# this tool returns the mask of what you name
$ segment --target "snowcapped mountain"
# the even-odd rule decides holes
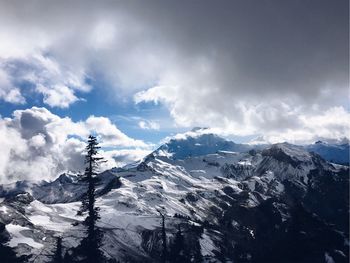
[[[263,140],[259,137],[253,142],[246,144],[237,144],[211,133],[205,133],[207,129],[197,128],[188,133],[178,136],[178,138],[172,139],[158,148],[153,154],[156,156],[165,156],[171,159],[182,159],[193,156],[199,156],[217,152],[220,151],[246,152],[253,149],[256,150],[262,150],[272,145]],[[326,160],[338,164],[349,164],[350,143],[348,139],[345,138],[339,141],[332,140],[318,141],[313,144],[303,145],[306,151],[316,153]]]
[[[212,153],[219,151],[225,151],[246,152],[254,147],[244,144],[237,144],[231,141],[226,140],[214,134],[193,134],[195,135],[181,137],[177,139],[172,139],[167,143],[158,148],[153,154],[156,156],[164,156],[168,157],[172,159],[182,159],[193,156],[200,156]]]
[[[349,142],[348,140],[343,140],[342,142],[338,143],[331,143],[320,141],[318,141],[314,144],[312,144],[305,147],[309,151],[315,152],[321,156],[326,160],[334,163],[341,164],[345,164],[349,165],[349,155],[350,151]]]
[[[107,257],[114,258],[123,262],[160,262],[161,238],[161,219],[157,210],[162,210],[166,217],[166,231],[170,249],[178,228],[182,229],[189,252],[200,257],[202,262],[324,262],[330,258],[335,262],[348,262],[349,230],[348,226],[349,212],[349,167],[330,163],[306,147],[285,143],[263,146],[236,144],[213,134],[203,134],[170,140],[138,163],[100,173],[97,204],[100,208],[101,219],[98,223],[104,233],[103,250]],[[56,235],[63,236],[63,246],[66,250],[78,245],[83,234],[81,222],[84,218],[77,214],[81,197],[86,190],[86,184],[79,182],[77,174],[64,174],[54,181],[37,183],[21,182],[0,186],[0,197],[4,199],[0,205],[0,221],[4,226],[3,235],[10,235],[9,245],[16,248],[17,254],[32,255],[31,260],[37,262],[50,262]]]
[[[0,185],[0,198],[3,197],[9,198],[20,194],[29,193],[35,199],[47,204],[72,202],[81,200],[82,195],[87,191],[87,184],[79,180],[79,175],[75,173],[66,173],[61,175],[55,180],[51,182],[41,181],[43,182],[34,183],[26,181],[20,181],[12,184]],[[113,188],[118,188],[120,185],[119,179],[114,174],[109,171],[105,171],[99,175],[99,181],[97,184],[96,191],[97,195],[102,195],[104,194]]]

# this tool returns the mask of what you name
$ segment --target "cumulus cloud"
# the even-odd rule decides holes
[[[262,133],[271,136],[305,128],[303,134],[318,133],[318,129],[307,128],[303,120],[326,115],[337,107],[345,107],[349,99],[348,89],[349,79],[348,48],[349,44],[348,1],[344,0],[281,1],[275,0],[253,2],[249,1],[225,1],[218,3],[211,1],[189,1],[185,2],[152,0],[147,2],[137,1],[73,1],[50,2],[46,1],[2,1],[0,13],[0,57],[3,65],[24,64],[25,80],[34,76],[32,83],[43,84],[34,90],[41,93],[47,104],[58,107],[67,107],[78,99],[76,91],[80,89],[87,91],[86,76],[103,78],[111,95],[130,96],[135,93],[135,103],[151,101],[165,104],[178,126],[211,126],[237,135],[258,134]],[[43,77],[31,69],[33,63],[28,63],[33,55],[40,58],[33,64],[41,66],[39,72],[51,72]],[[13,81],[18,74],[5,67],[9,79]],[[17,88],[12,100],[23,101]],[[340,126],[324,125],[332,130],[328,134],[338,134],[334,130]],[[344,131],[346,124],[342,123],[338,131]],[[75,81],[66,81],[71,75]]]
[[[107,118],[91,116],[86,121],[74,122],[68,117],[62,118],[43,108],[34,107],[26,110],[16,110],[13,114],[13,118],[4,118],[0,119],[0,142],[4,149],[0,157],[0,183],[18,180],[28,179],[32,180],[53,179],[60,173],[68,170],[81,171],[84,165],[83,156],[83,152],[85,145],[85,140],[90,133],[96,134],[101,142],[101,146],[110,146],[102,151],[102,155],[106,157],[108,161],[103,169],[123,165],[127,162],[141,158],[143,154],[149,153],[150,147],[145,143],[139,140],[134,140],[123,133],[113,124]],[[124,147],[124,149],[116,150],[114,146]]]
[[[113,150],[106,152],[103,153],[103,154],[107,160],[112,160],[118,163],[120,167],[121,166],[137,161],[135,160],[140,160],[152,152],[148,149],[137,148],[135,149],[129,149]]]
[[[22,95],[19,87],[24,87],[21,89],[27,89],[27,94],[36,93],[40,93],[43,97],[43,102],[52,107],[66,108],[80,99],[75,94],[76,91],[87,92],[92,88],[87,84],[85,82],[85,73],[81,71],[73,71],[57,62],[54,58],[40,54],[35,54],[22,58],[13,58],[1,59],[1,53],[0,56],[0,86],[0,90],[4,90],[5,95],[1,96],[6,102],[24,103],[24,99]],[[8,89],[11,92],[5,93]]]
[[[180,91],[174,97],[164,93],[162,87],[156,87],[145,92],[136,93],[135,100],[138,104],[141,101],[152,101],[157,102],[159,99],[168,104],[172,115],[179,126],[205,126],[210,124],[211,128],[207,131],[225,135],[225,136],[236,135],[244,136],[249,135],[260,134],[264,136],[266,141],[275,142],[287,141],[297,143],[309,143],[320,138],[333,138],[337,139],[350,136],[350,113],[342,106],[335,106],[320,110],[319,107],[311,108],[306,105],[291,105],[284,102],[270,99],[269,103],[263,102],[259,103],[255,102],[247,103],[243,101],[230,100],[236,104],[231,105],[230,110],[226,110],[224,104],[215,105],[203,103],[203,100],[193,97],[189,103],[186,97]]]
[[[20,90],[17,88],[13,86],[7,75],[4,71],[0,69],[0,99],[4,100],[4,101],[17,104],[21,104],[25,103],[25,99],[21,94]]]
[[[86,121],[85,125],[88,130],[96,132],[99,136],[101,140],[101,146],[119,146],[140,147],[147,147],[147,144],[140,140],[137,140],[130,138],[119,130],[108,118],[104,117],[100,117],[90,116]]]
[[[37,149],[41,148],[41,147],[45,146],[46,142],[45,137],[43,134],[40,133],[36,135],[31,138],[28,143],[29,143],[29,145]]]
[[[73,91],[66,86],[64,86],[56,85],[49,88],[45,87],[39,84],[36,90],[41,93],[42,93],[44,98],[43,99],[44,103],[45,103],[53,107],[57,107],[66,108],[71,104],[78,100],[79,99],[75,96]]]
[[[298,144],[305,144],[314,142],[320,140],[328,140],[332,139],[332,141],[344,141],[345,138],[349,138],[350,132],[350,113],[342,107],[333,107],[326,111],[318,114],[304,114],[302,113],[291,116],[291,118],[297,118],[298,126],[291,128],[286,128],[281,131],[267,132],[262,136],[264,141],[272,143],[282,142],[285,141]]]

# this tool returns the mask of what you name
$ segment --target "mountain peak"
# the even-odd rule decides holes
[[[61,183],[72,183],[77,181],[78,179],[78,174],[76,173],[71,172],[67,172],[62,174],[54,181],[57,181]]]
[[[315,145],[319,144],[330,145],[340,145],[349,144],[350,142],[348,138],[346,137],[342,137],[344,138],[333,139],[329,139],[323,138],[319,140],[314,143]]]
[[[196,133],[191,132],[176,136],[158,148],[153,154],[155,156],[160,156],[167,157],[173,159],[184,159],[192,156],[200,156],[215,153],[219,151],[223,151],[244,152],[248,151],[253,147],[248,145],[242,144],[237,144],[231,141],[225,139],[213,133]]]
[[[291,144],[290,144],[286,142],[282,143],[279,143],[275,144],[268,148],[264,150],[262,154],[265,156],[270,156],[279,161],[291,163],[294,167],[295,166],[300,163],[309,162],[311,161],[312,157],[311,153],[308,152],[304,147]]]
[[[202,131],[209,130],[209,127],[195,127],[193,128],[192,128],[191,132],[197,132]]]

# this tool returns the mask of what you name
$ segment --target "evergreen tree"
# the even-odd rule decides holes
[[[61,237],[57,237],[56,242],[56,249],[53,259],[53,263],[61,263],[63,262],[62,253],[62,239]]]
[[[97,138],[91,135],[90,135],[88,139],[88,143],[86,147],[86,151],[85,162],[87,165],[84,175],[82,176],[82,180],[88,182],[88,188],[86,193],[83,198],[81,209],[80,213],[87,213],[87,216],[84,222],[83,222],[86,227],[86,237],[82,241],[80,246],[78,249],[78,257],[79,261],[84,262],[90,263],[107,262],[101,250],[100,249],[103,236],[103,233],[96,225],[97,220],[100,218],[99,213],[99,208],[95,204],[96,199],[95,186],[98,181],[96,177],[98,168],[100,163],[104,162],[102,157],[98,157],[98,149],[100,148],[98,145]]]
[[[165,226],[165,214],[161,212],[161,211],[157,209],[157,210],[160,215],[162,219],[162,224],[161,222],[162,230],[162,262],[167,262],[167,242]]]
[[[74,261],[72,255],[68,252],[70,251],[66,251],[64,256],[63,261],[65,263],[73,263]]]
[[[169,247],[170,247],[169,256],[169,262],[174,263],[180,262],[185,263],[189,263],[194,262],[199,263],[203,262],[203,258],[201,252],[201,248],[199,240],[203,230],[201,227],[194,226],[190,224],[186,223],[182,225],[183,229],[181,230],[179,225],[179,228]]]
[[[199,263],[203,262],[203,258],[201,252],[201,248],[199,240],[199,236],[198,238],[197,235],[194,241],[192,249],[193,249],[193,256],[191,260],[191,262],[194,262]]]
[[[181,230],[180,225],[179,228],[170,247],[170,252],[169,254],[170,262],[181,262],[185,263],[186,262],[190,262],[188,255],[186,255],[185,246],[184,237]]]

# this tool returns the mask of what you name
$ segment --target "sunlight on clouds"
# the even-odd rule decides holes
[[[274,9],[268,9],[264,3],[256,3],[256,9],[252,10],[249,3],[232,1],[227,6],[219,6],[209,1],[184,5],[175,1],[171,4],[150,1],[146,3],[108,2],[101,5],[94,1],[76,2],[70,6],[62,2],[43,2],[34,9],[28,1],[22,2],[11,1],[3,3],[0,13],[0,99],[7,102],[20,104],[25,102],[25,93],[19,84],[29,82],[32,86],[29,91],[41,94],[44,102],[51,107],[67,108],[80,99],[81,92],[88,92],[93,88],[100,92],[105,92],[112,99],[130,100],[133,96],[135,103],[152,102],[164,105],[169,111],[174,127],[210,126],[222,133],[244,136],[261,134],[273,141],[288,140],[311,140],[319,136],[348,136],[348,110],[344,110],[348,102],[348,33],[347,12],[341,4],[326,4],[335,9],[324,8],[320,5],[312,6],[315,16],[309,17],[310,10],[297,0],[282,4],[277,1]],[[118,144],[117,138],[124,138],[104,119],[93,119],[74,125],[86,130],[88,125],[98,130],[100,122],[107,126],[100,132],[105,145]],[[165,124],[138,120],[138,127],[147,130],[157,130]],[[87,84],[87,80],[96,78],[97,83],[107,84],[93,87]],[[144,147],[140,141],[128,140],[131,146]],[[339,122],[329,122],[328,118],[338,118]],[[293,12],[303,19],[296,20]]]
[[[100,136],[101,146],[118,146],[141,147],[147,147],[147,144],[140,140],[136,140],[129,137],[123,133],[113,124],[111,122],[108,118],[104,117],[100,117],[90,116],[85,123],[87,130],[94,131]]]
[[[76,91],[87,92],[91,90],[91,87],[85,83],[85,72],[73,71],[59,64],[55,59],[38,54],[35,54],[30,56],[17,59],[11,58],[3,61],[0,65],[0,98],[2,98],[6,101],[14,103],[24,103],[24,98],[21,94],[20,88],[13,87],[13,83],[17,83],[18,87],[25,83],[30,83],[34,88],[30,91],[39,93],[43,95],[43,102],[52,107],[67,108],[73,103],[81,99],[75,95]]]
[[[291,143],[302,144],[312,143],[319,140],[324,140],[326,141],[331,139],[335,141],[341,141],[350,136],[350,113],[346,111],[343,107],[333,107],[323,113],[312,115],[302,114],[298,114],[293,117],[298,119],[300,124],[299,126],[292,129],[289,128],[284,131],[279,133],[272,131],[263,135],[262,141],[273,143],[282,142],[286,141]]]
[[[20,90],[17,88],[13,86],[6,73],[0,68],[0,99],[3,99],[4,101],[16,104],[23,104],[25,103],[25,99],[21,94]]]
[[[238,135],[242,136],[262,134],[265,141],[273,143],[286,141],[294,143],[311,143],[321,138],[328,138],[340,139],[345,137],[349,137],[350,129],[350,113],[340,106],[326,109],[309,110],[305,107],[300,106],[298,107],[287,101],[277,101],[272,99],[268,102],[259,101],[250,99],[248,103],[233,97],[224,96],[228,94],[222,94],[220,101],[216,104],[212,104],[213,96],[204,97],[198,96],[183,96],[182,94],[188,94],[185,88],[177,87],[177,93],[165,86],[159,86],[137,93],[134,97],[135,103],[149,102],[164,103],[169,107],[172,116],[177,124],[181,127],[206,126],[209,122],[212,132],[226,136],[231,135]],[[225,104],[231,104],[231,110],[225,111]],[[190,110],[193,108],[197,110]]]
[[[91,116],[86,121],[74,122],[69,118],[62,118],[43,108],[32,107],[34,108],[23,110],[16,110],[13,114],[13,118],[6,118],[0,119],[0,141],[5,148],[0,157],[0,183],[12,181],[28,179],[35,180],[49,180],[57,177],[58,174],[68,170],[77,171],[81,171],[84,166],[84,162],[82,152],[85,147],[85,140],[90,133],[96,134],[99,138],[101,142],[101,146],[108,146],[113,148],[108,150],[104,149],[101,153],[109,160],[104,168],[110,168],[122,165],[130,161],[135,161],[151,151],[151,146],[140,140],[136,140],[129,137],[121,131],[105,117],[99,117]],[[116,150],[114,146],[125,147],[120,149]]]
[[[77,101],[78,99],[74,94],[74,93],[71,89],[66,86],[60,85],[51,86],[50,88],[45,87],[42,85],[38,85],[36,89],[36,91],[43,94],[44,98],[43,97],[43,102],[53,107],[67,108],[68,107],[73,103]]]
[[[156,121],[140,120],[138,124],[141,129],[150,130],[159,130],[160,128],[160,127],[159,123],[155,122]]]
[[[102,155],[110,162],[115,162],[119,165],[117,166],[122,166],[140,160],[152,152],[148,149],[137,148],[135,149],[124,149],[118,150],[102,151]]]
[[[100,21],[102,22],[97,23],[93,29],[92,32],[91,37],[91,41],[94,47],[99,48],[105,48],[110,46],[113,42],[116,33],[115,28],[113,24],[106,21]]]

